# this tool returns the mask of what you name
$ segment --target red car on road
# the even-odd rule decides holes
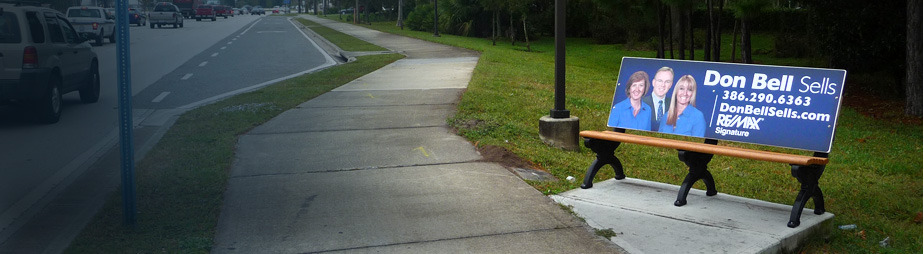
[[[234,13],[231,7],[222,5],[218,5],[220,6],[215,6],[215,8],[217,11],[216,15],[219,16],[221,16],[225,18],[228,18],[229,16],[233,17],[234,15]]]
[[[196,21],[200,21],[203,19],[209,19],[212,21],[216,21],[216,16],[217,14],[214,7],[211,5],[201,5],[196,8],[195,13],[195,17]]]

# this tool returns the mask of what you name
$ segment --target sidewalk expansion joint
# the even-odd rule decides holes
[[[712,224],[696,221],[695,220],[676,217],[669,216],[652,212],[648,212],[641,209],[634,209],[632,208],[615,206],[611,204],[602,203],[587,199],[575,197],[576,196],[561,196],[563,197],[575,200],[600,206],[608,207],[616,209],[624,210],[641,214],[669,219],[698,225],[701,226],[721,229],[732,230],[745,230],[745,229],[736,227],[724,226]]]
[[[438,163],[425,163],[401,165],[392,165],[374,166],[354,168],[332,169],[315,171],[295,172],[290,172],[266,174],[259,174],[241,175],[231,176],[230,179],[259,177],[280,176],[298,175],[313,174],[334,173],[358,171],[362,171],[380,169],[386,170],[387,169],[393,169],[417,167],[431,166],[452,165],[474,163],[483,163],[486,161],[480,160],[471,160],[469,161],[448,162]]]
[[[502,236],[507,235],[513,235],[540,232],[546,232],[560,230],[565,230],[577,228],[582,228],[582,226],[572,226],[568,227],[560,227],[539,229],[516,231],[512,232],[496,233],[480,235],[445,238],[440,239],[426,240],[406,242],[365,246],[337,249],[307,252],[301,252],[304,253],[316,253],[339,252],[345,252],[368,249],[384,247],[388,247],[415,244],[432,243],[444,241],[460,240]]]

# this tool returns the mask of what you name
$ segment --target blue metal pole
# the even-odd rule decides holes
[[[121,177],[124,223],[129,226],[134,226],[136,221],[136,198],[134,180],[134,163],[133,138],[131,77],[128,16],[126,14],[128,7],[127,0],[116,0],[116,26],[115,33],[117,53],[117,70],[119,110],[120,149],[121,157]]]

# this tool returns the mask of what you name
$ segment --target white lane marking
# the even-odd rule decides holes
[[[215,52],[217,53],[213,53],[211,56],[211,57],[215,57],[220,53]]]
[[[229,45],[233,43],[230,41],[226,43]]]
[[[162,92],[162,93],[153,99],[152,102],[155,103],[161,102],[166,96],[170,94],[170,92]]]
[[[252,24],[246,29],[237,36],[243,35],[247,32],[254,26],[262,20],[263,19],[258,19],[257,21]]]
[[[193,74],[192,73],[188,73],[182,77],[181,80],[186,80],[193,76]]]
[[[201,67],[205,66],[208,62],[209,61],[205,61],[201,63],[197,66]]]
[[[309,73],[335,65],[336,63],[330,55],[326,54],[321,54],[325,57],[326,62],[320,66],[284,77],[279,78],[262,83],[217,95],[209,98],[178,107],[178,109],[190,109],[238,94],[258,89],[275,83],[284,80],[292,78]],[[294,23],[290,22],[290,24],[301,32],[306,40],[307,40],[320,52],[324,52],[317,43],[312,40],[306,33],[297,27]]]
[[[227,48],[228,47],[224,46],[219,49],[223,50]]]

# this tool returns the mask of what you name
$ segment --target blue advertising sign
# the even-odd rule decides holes
[[[830,152],[847,72],[843,70],[675,60],[623,57],[608,123],[609,127],[630,129],[722,140],[743,142],[823,152]]]

